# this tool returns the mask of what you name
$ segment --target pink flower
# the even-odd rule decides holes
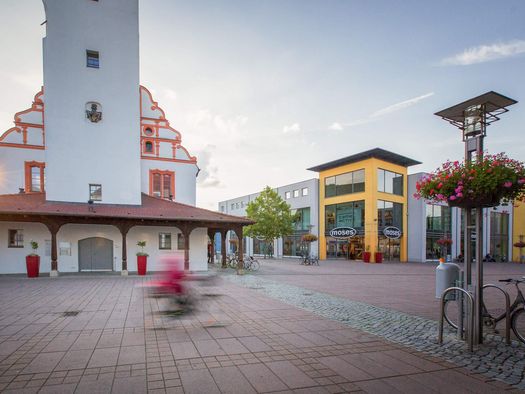
[[[450,200],[452,201],[456,199],[456,196],[452,195],[449,197],[449,201]]]
[[[461,193],[457,193],[456,196],[458,198],[462,198],[463,196],[463,194]]]
[[[441,189],[443,185],[443,184],[441,181],[437,186],[438,189]]]
[[[503,186],[507,188],[508,188],[512,187],[512,183],[511,181],[507,181],[503,183]]]
[[[521,178],[518,180],[518,184],[520,185],[525,184],[525,178]]]

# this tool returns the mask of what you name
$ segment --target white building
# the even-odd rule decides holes
[[[317,178],[307,180],[278,187],[274,189],[290,206],[293,213],[297,215],[297,220],[295,224],[294,233],[288,236],[275,240],[272,246],[274,257],[296,257],[301,256],[304,251],[305,245],[301,241],[301,235],[311,232],[319,238],[319,224],[318,220],[319,216],[318,212],[319,208],[319,182]],[[256,199],[260,193],[254,193],[247,195],[220,202],[219,201],[218,208],[221,213],[245,216],[247,204]],[[246,253],[250,255],[264,255],[267,251],[268,246],[264,240],[254,239],[247,237],[244,239]],[[316,241],[311,243],[310,247],[312,255],[318,255],[318,242]],[[228,242],[227,245],[228,253],[232,253],[234,245]],[[227,241],[231,239],[231,235],[227,235]]]
[[[456,207],[451,208],[444,204],[434,204],[422,199],[417,200],[412,196],[416,191],[416,182],[422,178],[427,173],[417,173],[408,176],[408,259],[415,262],[436,261],[441,257],[446,259],[447,255],[453,260],[462,254],[463,244],[462,210]],[[482,239],[483,245],[483,256],[489,255],[496,261],[507,261],[512,258],[514,231],[515,208],[510,204],[483,209],[484,218]],[[437,241],[445,238],[452,240],[452,244],[447,247],[446,254],[442,256],[443,249]],[[474,245],[476,235],[470,236]]]
[[[36,95],[30,108],[14,115],[14,126],[0,136],[0,273],[25,272],[24,256],[31,252],[29,244],[32,239],[40,244],[41,271],[53,273],[98,270],[120,271],[136,270],[135,259],[127,259],[128,252],[137,252],[136,242],[140,240],[147,240],[146,252],[150,254],[149,270],[159,269],[158,256],[174,251],[184,256],[187,270],[206,270],[208,233],[225,228],[238,230],[250,221],[194,208],[196,196],[197,159],[184,148],[180,133],[171,126],[164,113],[147,89],[139,84],[139,53],[138,0],[43,0],[46,17],[46,35],[43,41],[44,86]]]

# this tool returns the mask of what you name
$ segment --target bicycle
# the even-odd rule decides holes
[[[525,282],[525,280],[515,279],[510,278],[508,279],[498,280],[503,283],[512,284],[516,285],[517,295],[510,307],[511,328],[516,336],[521,342],[525,343],[525,298],[521,290],[518,285]],[[483,301],[482,306],[482,313],[483,323],[485,327],[494,329],[493,330],[497,333],[496,327],[498,323],[506,318],[506,314],[504,310],[496,316],[490,313]],[[455,320],[450,317],[457,313],[457,311],[452,311],[454,305],[451,301],[457,301],[454,299],[445,300],[444,311],[444,318],[453,328],[458,329],[458,325]]]
[[[258,271],[260,267],[260,262],[252,256],[245,256],[244,261],[244,268],[245,270],[254,271]]]
[[[312,256],[304,254],[302,258],[300,264],[303,265],[318,265],[319,267],[319,260],[317,256]]]

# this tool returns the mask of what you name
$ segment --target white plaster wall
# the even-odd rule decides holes
[[[50,272],[50,255],[45,255],[45,240],[51,240],[50,233],[45,225],[38,223],[10,222],[0,222],[0,274],[22,273],[26,273],[25,257],[32,252],[30,244],[32,240],[38,242],[39,246],[36,253],[40,256],[40,272]],[[19,229],[23,230],[24,236],[24,248],[8,248],[8,229],[18,230]]]
[[[40,243],[37,252],[41,257],[40,272],[45,273],[50,271],[50,254],[45,254],[45,241],[51,239],[50,231],[43,224],[18,222],[0,222],[0,274],[26,272],[25,257],[32,252],[30,245],[31,239]],[[137,272],[137,264],[136,253],[141,251],[136,242],[144,240],[148,243],[144,251],[149,254],[148,263],[148,272],[159,271],[163,269],[161,257],[168,254],[177,254],[184,258],[184,250],[177,250],[177,234],[181,232],[177,227],[155,227],[137,226],[130,230],[127,237],[128,272]],[[122,264],[122,238],[118,229],[108,225],[92,225],[68,224],[61,227],[57,235],[57,243],[68,241],[71,245],[71,255],[58,255],[58,272],[78,272],[78,242],[83,239],[93,237],[102,237],[113,241],[113,270],[117,272],[121,270]],[[197,228],[190,234],[190,271],[207,271],[207,228]],[[24,248],[7,248],[8,229],[22,229],[24,233]],[[158,245],[158,236],[159,232],[167,232],[172,234],[172,250],[159,250]]]
[[[196,203],[196,183],[197,165],[190,163],[186,163],[163,161],[157,160],[141,159],[142,173],[141,177],[142,181],[142,191],[147,194],[149,193],[149,170],[153,169],[174,171],[175,175],[175,201],[194,206]]]
[[[69,0],[44,0],[47,22],[43,48],[45,100],[47,195],[47,200],[86,202],[89,197],[89,183],[102,184],[102,199],[103,203],[140,204],[140,159],[139,66],[138,0],[73,1]],[[90,100],[102,104],[103,120],[94,124],[85,118],[85,106]],[[86,67],[86,50],[97,50],[100,54],[100,69]]]
[[[189,267],[191,271],[207,271],[207,246],[208,242],[207,229],[205,228],[197,228],[192,231],[190,235],[190,254],[189,252],[190,267]]]
[[[120,271],[121,267],[122,246],[121,241],[121,236],[119,231],[116,227],[108,225],[94,225],[68,224],[61,227],[57,235],[57,242],[71,242],[71,256],[58,255],[58,272],[79,272],[78,255],[78,241],[86,238],[97,237],[105,238],[113,241],[113,271]]]
[[[45,154],[43,150],[29,149],[24,149],[9,147],[4,147],[0,146],[0,194],[11,194],[18,193],[20,188],[25,188],[25,161],[36,161],[43,162],[45,158]],[[45,174],[47,169],[43,171]]]

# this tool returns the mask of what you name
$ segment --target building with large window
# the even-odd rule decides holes
[[[417,173],[409,176],[408,199],[408,260],[420,262],[429,261],[437,261],[441,258],[452,260],[463,254],[464,233],[463,224],[463,210],[455,207],[451,208],[444,204],[431,203],[423,199],[416,200],[413,195],[416,191],[416,183],[427,173]],[[482,237],[483,241],[483,254],[488,260],[499,261],[507,261],[511,259],[519,261],[517,254],[512,255],[513,245],[519,238],[520,231],[525,234],[523,226],[524,217],[519,208],[515,208],[511,203],[491,208],[483,208],[484,221]],[[471,234],[471,241],[473,245],[478,234]],[[445,239],[450,240],[450,245],[439,241]]]
[[[197,160],[182,144],[181,134],[171,126],[164,113],[147,89],[139,84],[139,53],[138,0],[44,0],[46,35],[43,40],[43,67],[44,87],[36,94],[31,108],[14,114],[14,126],[0,135],[0,273],[25,272],[25,256],[31,252],[30,243],[35,240],[40,246],[37,252],[41,257],[41,271],[50,273],[100,270],[128,272],[136,270],[136,259],[127,259],[127,252],[138,252],[138,240],[148,241],[145,251],[150,254],[149,269],[160,269],[159,258],[166,253],[180,253],[187,269],[206,270],[208,237],[218,231],[234,229],[237,234],[251,221],[194,207],[196,195]]]
[[[382,257],[388,260],[407,261],[407,168],[421,162],[378,148],[308,168],[319,173],[319,202],[320,228],[319,232],[320,258],[362,259],[364,252],[371,251],[371,262],[375,261],[376,253],[381,253]]]
[[[293,234],[275,240],[273,244],[269,245],[263,240],[246,237],[245,242],[245,252],[251,255],[263,255],[267,254],[271,251],[275,257],[297,257],[302,255],[305,251],[306,246],[301,240],[302,235],[309,233],[319,236],[318,209],[319,205],[318,202],[319,188],[317,179],[312,179],[300,182],[278,187],[274,189],[290,206],[296,218]],[[218,208],[221,213],[244,216],[246,212],[247,205],[258,197],[260,193],[255,193],[220,202],[219,201]],[[227,253],[235,252],[237,243],[235,234],[227,234]],[[318,241],[311,243],[311,253],[317,255],[318,245]],[[216,251],[219,251],[218,242],[216,242]]]

